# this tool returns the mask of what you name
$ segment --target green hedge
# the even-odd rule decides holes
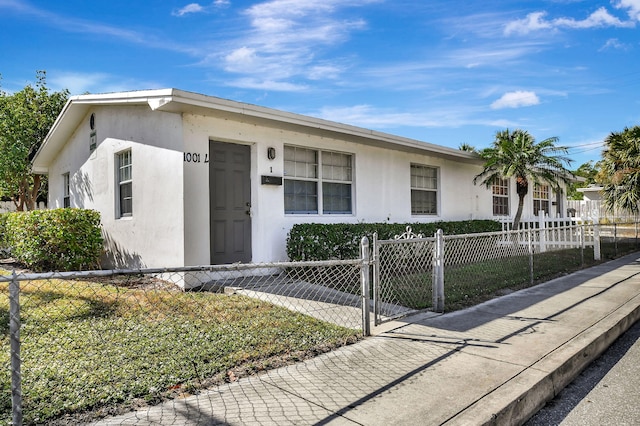
[[[13,257],[30,268],[37,271],[68,271],[90,269],[99,267],[99,259],[103,250],[103,241],[100,225],[100,216],[98,212],[90,210],[66,208],[68,209],[42,210],[6,214],[5,237]]]
[[[390,239],[405,232],[407,226],[411,226],[413,232],[422,234],[429,237],[433,236],[438,229],[442,229],[445,235],[500,231],[502,228],[499,222],[491,220],[471,220],[467,221],[420,223],[405,224],[391,223],[323,224],[314,223],[294,225],[290,231],[287,240],[287,254],[291,261],[342,259],[360,258],[359,247],[361,237],[366,236],[371,240],[374,233],[377,232],[379,240]]]

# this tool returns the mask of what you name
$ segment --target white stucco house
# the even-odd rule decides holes
[[[515,214],[517,199],[514,181],[499,182],[491,189],[473,185],[473,177],[481,171],[482,163],[476,154],[334,122],[174,89],[74,96],[69,100],[33,160],[34,172],[49,175],[49,208],[72,207],[95,209],[101,213],[107,252],[102,264],[106,267],[164,267],[286,260],[286,236],[293,224],[303,222],[411,222],[497,218]],[[545,186],[530,188],[524,216],[540,211],[564,212],[564,200]]]

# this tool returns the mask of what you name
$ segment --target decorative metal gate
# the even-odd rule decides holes
[[[413,234],[411,227],[407,227],[406,232],[392,240],[378,240],[375,233],[373,241],[373,284],[374,320],[376,325],[413,313],[420,310],[431,309],[442,312],[443,306],[442,290],[443,284],[443,240],[441,230],[435,237],[425,238],[422,234]]]

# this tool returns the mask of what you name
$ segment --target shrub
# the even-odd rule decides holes
[[[492,220],[471,220],[467,221],[443,222],[403,224],[394,223],[320,224],[315,223],[303,224],[295,224],[289,232],[287,240],[287,254],[291,261],[342,259],[351,259],[360,257],[359,248],[360,241],[363,236],[367,236],[371,240],[376,231],[380,240],[393,239],[395,235],[400,235],[406,231],[407,226],[411,226],[412,232],[426,236],[433,236],[438,229],[442,229],[446,235],[501,231],[501,223]]]
[[[49,270],[56,271],[69,271],[95,268],[99,266],[99,259],[103,249],[103,242],[100,226],[100,216],[98,212],[90,210],[66,208],[62,209],[9,213],[6,222],[6,238],[12,253],[15,258],[29,267],[37,271]]]

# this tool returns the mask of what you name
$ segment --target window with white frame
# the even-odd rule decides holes
[[[132,158],[131,149],[117,154],[116,156],[117,172],[117,189],[118,195],[117,199],[118,203],[118,211],[120,217],[132,216]]]
[[[533,211],[534,215],[538,215],[539,211],[544,211],[545,213],[549,213],[550,197],[550,186],[536,183],[534,186],[533,199]]]
[[[496,178],[493,183],[492,187],[493,199],[493,215],[498,216],[509,216],[509,180],[507,179]]]
[[[65,208],[69,208],[70,206],[70,174],[69,172],[62,174],[63,180],[63,207]]]
[[[438,168],[426,166],[425,165],[411,164],[411,213],[414,215],[438,215]]]
[[[337,214],[352,214],[352,209],[353,155],[344,153],[316,150],[293,146],[284,146],[284,205],[286,214]]]

